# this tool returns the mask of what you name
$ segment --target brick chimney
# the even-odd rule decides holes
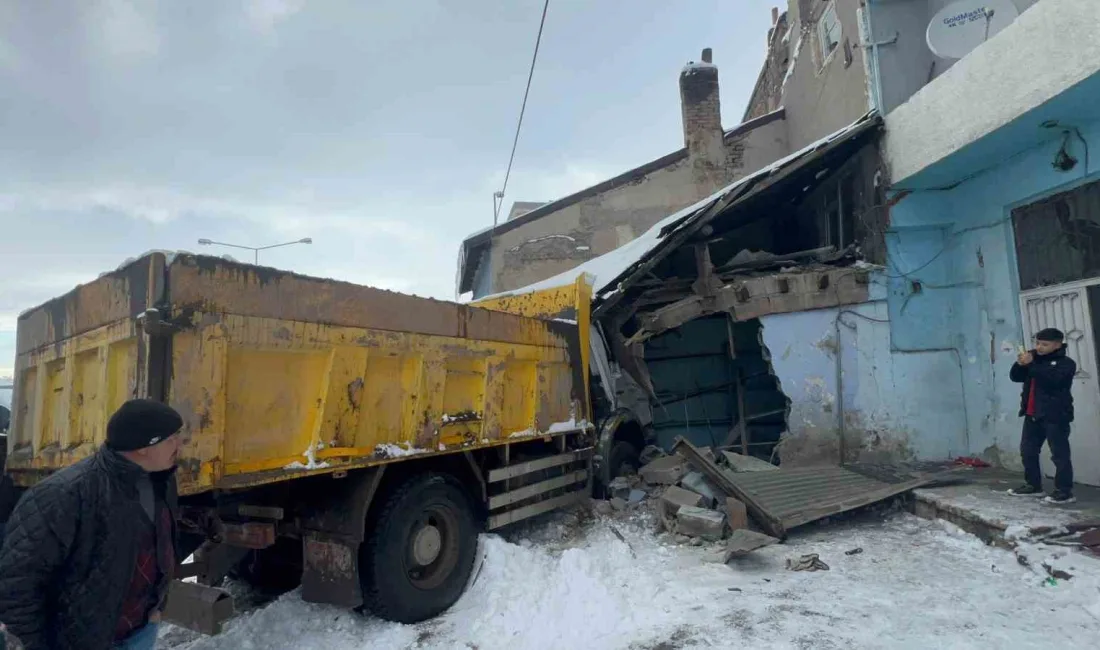
[[[685,144],[692,162],[703,161],[720,166],[725,156],[720,112],[718,71],[712,60],[712,50],[708,47],[702,51],[702,59],[700,63],[690,62],[683,68],[679,78]]]

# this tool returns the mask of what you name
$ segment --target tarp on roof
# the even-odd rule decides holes
[[[619,284],[640,265],[664,254],[673,235],[695,225],[712,214],[712,208],[726,209],[761,185],[776,180],[814,160],[839,145],[851,141],[881,123],[876,111],[871,111],[850,125],[725,187],[708,197],[661,220],[639,237],[616,249],[562,273],[518,289],[499,293],[484,299],[527,293],[572,284],[580,274],[587,274],[594,289],[593,300],[600,300],[619,289]]]

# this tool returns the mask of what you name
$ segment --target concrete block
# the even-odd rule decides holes
[[[683,506],[678,510],[676,527],[677,533],[713,541],[720,540],[723,536],[726,520],[725,514],[713,510],[697,507]]]
[[[669,486],[662,495],[660,501],[662,512],[667,516],[672,517],[676,515],[681,507],[701,507],[704,500],[702,496],[689,490],[676,486]]]
[[[647,464],[658,458],[667,456],[666,452],[657,446],[651,445],[647,445],[641,452],[639,456],[639,460],[642,465]]]
[[[682,486],[701,495],[704,500],[703,505],[709,508],[713,508],[717,506],[719,492],[705,477],[701,472],[693,471],[684,475],[680,482]]]
[[[666,485],[677,484],[687,471],[686,461],[678,456],[665,456],[654,460],[640,469],[639,474],[643,481],[651,484]]]
[[[764,471],[778,470],[778,467],[763,460],[733,452],[727,451],[723,451],[722,453],[728,466],[735,472]]]
[[[727,563],[734,558],[743,556],[757,549],[774,544],[779,543],[778,539],[761,533],[757,533],[749,530],[742,529],[735,531],[727,541],[727,545],[725,557],[725,562]]]
[[[591,502],[592,510],[596,513],[602,515],[608,515],[612,513],[613,509],[610,503],[605,500],[596,500],[594,498]]]
[[[626,509],[627,505],[626,500],[616,497],[610,500],[611,507],[616,511],[621,511]]]
[[[640,503],[646,498],[647,494],[642,490],[635,489],[631,489],[625,499],[628,504],[635,504]]]
[[[632,490],[632,486],[629,480],[625,477],[620,476],[613,479],[608,485],[608,495],[611,497],[618,497],[627,500]]]
[[[727,519],[730,529],[734,531],[748,528],[748,518],[747,509],[744,503],[737,499],[732,497],[727,497],[725,501]]]

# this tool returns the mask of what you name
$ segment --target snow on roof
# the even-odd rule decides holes
[[[698,62],[690,62],[683,67],[682,71],[691,71],[699,69],[712,69],[717,67],[714,63],[703,61]]]
[[[871,123],[877,114],[871,111],[850,125],[728,185],[710,196],[661,220],[637,238],[618,248],[562,273],[518,289],[487,296],[481,299],[496,298],[533,292],[572,284],[582,274],[589,276],[594,290],[593,298],[601,298],[617,289],[617,284],[633,266],[651,256],[668,237],[692,222],[708,208],[742,187],[764,178],[834,142],[845,140]]]
[[[691,215],[710,206],[725,194],[725,189],[693,205],[683,209],[663,219],[637,238],[612,251],[592,259],[574,268],[549,278],[516,290],[495,295],[490,297],[499,297],[527,293],[572,284],[580,274],[586,274],[591,277],[593,289],[600,290],[622,274],[635,262],[643,258],[660,240],[662,230]]]

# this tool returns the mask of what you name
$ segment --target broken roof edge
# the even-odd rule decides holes
[[[798,168],[817,158],[813,154],[824,155],[837,146],[858,137],[881,122],[881,117],[873,109],[848,126],[833,133],[732,183],[698,202],[662,219],[641,235],[620,247],[559,274],[517,289],[501,292],[484,298],[496,298],[533,292],[568,285],[584,272],[593,276],[593,302],[601,302],[629,284],[632,277],[638,274],[640,265],[661,260],[674,235],[697,223],[702,226],[702,216],[716,208],[715,215],[731,207],[755,190],[756,183],[796,163]],[[720,205],[736,192],[736,196],[730,202]]]
[[[722,190],[716,204],[707,209],[698,211],[687,218],[665,226],[659,234],[657,244],[604,286],[594,288],[593,297],[594,302],[603,302],[622,290],[664,258],[671,247],[678,245],[688,236],[714,218],[737,206],[750,197],[784,180],[788,176],[829,153],[837,147],[857,139],[872,129],[882,124],[882,117],[873,109],[851,124],[741,179]]]

